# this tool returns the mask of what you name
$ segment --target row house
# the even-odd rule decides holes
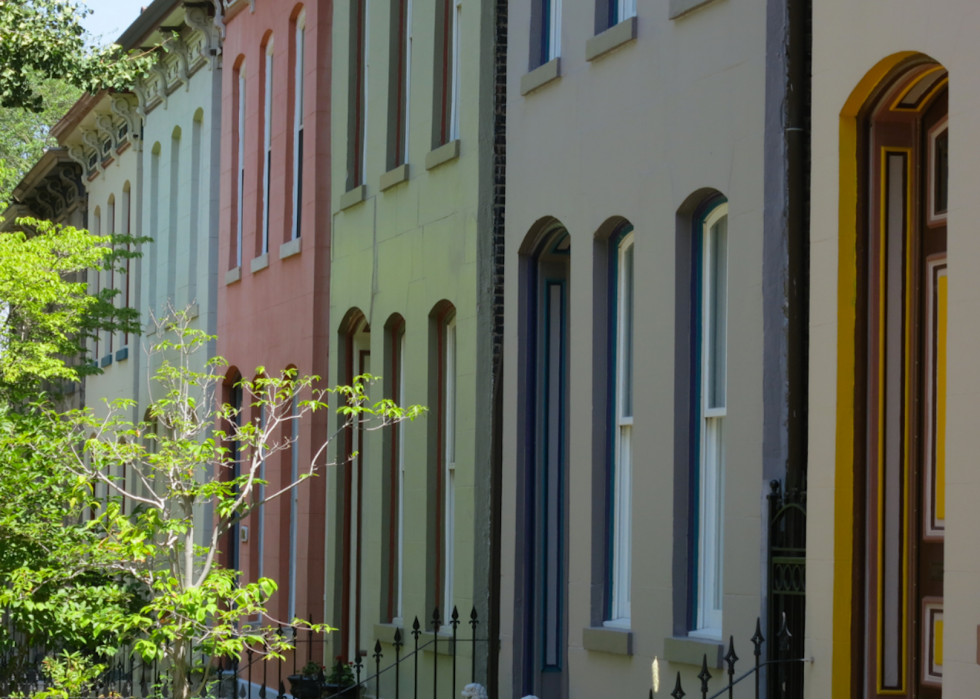
[[[765,623],[768,480],[785,477],[789,460],[784,406],[789,399],[784,281],[790,273],[784,199],[769,195],[786,176],[780,112],[768,113],[767,81],[786,68],[785,29],[766,0],[603,0],[575,3],[522,0],[510,4],[507,73],[507,177],[502,498],[500,697],[563,697],[668,695],[679,675],[692,695],[703,667],[719,676],[731,636],[744,657],[759,616]],[[663,684],[651,685],[653,665]]]
[[[832,1],[813,3],[812,139],[824,147],[814,150],[812,169],[809,362],[809,483],[807,652],[817,658],[807,674],[807,697],[974,697],[980,676],[980,560],[977,544],[980,516],[975,499],[980,483],[971,415],[979,400],[975,342],[980,332],[980,248],[970,222],[980,206],[969,188],[976,179],[980,144],[974,134],[980,97],[980,55],[962,39],[980,29],[975,4],[953,0],[883,6]]]
[[[242,411],[240,420],[263,421],[262,409],[254,407],[238,385],[242,379],[257,379],[262,366],[266,376],[277,377],[287,370],[328,380],[328,334],[331,223],[329,206],[331,173],[331,77],[333,12],[330,0],[225,0],[222,9],[224,36],[220,99],[222,103],[220,169],[208,183],[221,192],[217,252],[208,269],[217,274],[217,352],[228,364],[222,399]],[[323,457],[315,463],[322,477],[309,480],[288,495],[263,506],[232,532],[224,547],[224,565],[240,570],[245,583],[264,576],[277,580],[279,591],[268,604],[270,617],[288,622],[297,617],[321,623],[334,621],[324,612],[324,594],[327,479],[323,477]],[[264,465],[264,481],[281,488],[309,471],[329,432],[326,411],[318,411],[290,424],[284,438],[294,440],[290,448],[269,458]],[[285,667],[302,666],[306,660],[289,657]],[[323,644],[305,649],[321,657]]]
[[[332,264],[330,279],[330,377],[344,385],[363,373],[378,377],[367,390],[373,399],[390,398],[400,405],[427,405],[426,419],[384,431],[344,430],[336,443],[328,480],[327,619],[340,630],[329,635],[329,657],[366,658],[378,647],[386,659],[394,658],[396,633],[410,647],[415,622],[421,630],[418,691],[456,696],[470,680],[472,666],[481,682],[487,684],[488,644],[458,644],[458,676],[450,659],[435,657],[439,644],[448,653],[454,612],[466,639],[473,610],[485,624],[491,605],[491,484],[494,287],[488,274],[494,263],[494,4],[488,0],[395,0],[383,3],[356,0],[334,4],[333,112],[331,182]],[[395,673],[381,677],[381,695],[396,696]],[[401,693],[407,697],[414,686],[413,673],[401,672]]]
[[[785,658],[758,678],[763,696],[965,698],[980,681],[980,559],[970,418],[979,394],[971,342],[980,330],[979,244],[964,231],[973,209],[972,107],[980,103],[973,36],[980,17],[968,0],[914,2],[778,0],[387,0],[154,0],[119,40],[127,50],[167,45],[131,92],[86,95],[52,131],[62,146],[48,151],[17,187],[2,230],[21,215],[153,238],[125,273],[88,273],[90,289],[114,288],[144,315],[144,337],[104,335],[90,349],[101,373],[69,389],[70,405],[98,410],[106,398],[137,397],[136,419],[149,403],[143,346],[160,338],[155,320],[185,309],[194,327],[218,336],[199,359],[222,355],[229,363],[221,397],[258,422],[237,382],[294,369],[331,387],[371,373],[370,397],[429,406],[425,419],[374,432],[322,410],[291,425],[292,447],[264,464],[265,481],[284,486],[315,465],[321,476],[252,515],[223,543],[225,565],[279,581],[270,616],[326,622],[337,629],[303,648],[315,660],[388,665],[417,632],[419,672],[385,673],[369,690],[380,696],[459,696],[471,674],[499,699],[669,695],[676,680],[693,696],[707,670],[716,693],[731,642],[750,664],[757,618],[765,640],[760,660]],[[463,629],[473,609],[482,643],[461,643],[444,661],[455,611]],[[334,433],[325,460],[313,460]]]

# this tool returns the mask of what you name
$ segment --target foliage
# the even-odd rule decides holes
[[[318,675],[322,670],[323,666],[319,664],[314,661],[310,660],[301,670],[301,675],[305,676],[314,677]]]
[[[13,189],[41,156],[46,148],[57,146],[57,142],[49,135],[50,128],[64,116],[83,93],[80,89],[61,79],[43,79],[35,77],[31,79],[43,105],[39,112],[15,108],[0,109],[0,160],[6,164],[7,169],[0,169],[0,203],[9,202]]]
[[[15,565],[0,582],[0,609],[14,609],[27,619],[27,605],[43,605],[48,585],[67,607],[53,611],[56,625],[81,624],[80,637],[105,637],[105,648],[132,638],[136,652],[146,661],[160,660],[171,669],[174,699],[186,699],[190,695],[192,673],[199,672],[207,685],[214,667],[210,662],[195,666],[191,658],[238,658],[246,650],[277,659],[292,645],[265,608],[278,586],[267,577],[242,584],[238,571],[225,568],[222,552],[235,543],[236,526],[265,504],[290,492],[325,469],[327,439],[295,481],[272,489],[264,478],[264,461],[293,446],[291,423],[336,401],[343,428],[379,429],[424,414],[421,407],[400,408],[388,399],[371,403],[365,391],[372,377],[358,376],[350,387],[318,388],[318,377],[301,377],[291,370],[272,378],[257,368],[258,379],[238,383],[244,402],[235,406],[220,403],[223,360],[206,361],[204,371],[193,371],[194,355],[214,339],[189,327],[185,314],[178,313],[159,323],[156,333],[165,339],[153,348],[150,363],[161,362],[152,384],[158,393],[144,422],[127,419],[136,403],[127,399],[106,404],[96,416],[91,410],[60,413],[38,405],[12,429],[0,434],[0,468],[22,487],[54,486],[64,509],[59,520],[68,524],[50,545],[38,539],[58,520],[49,509],[45,526],[14,520],[25,546],[39,547],[51,565]],[[75,609],[63,592],[87,576],[114,580],[116,585],[83,589]],[[79,617],[83,605],[93,603],[102,594],[108,607],[85,621]],[[319,631],[330,629],[295,619],[286,625]],[[211,527],[203,527],[203,513],[210,513]]]
[[[114,297],[120,292],[106,288],[96,296],[89,295],[82,273],[88,270],[114,270],[123,273],[123,260],[139,256],[134,245],[150,240],[121,235],[93,236],[86,231],[25,217],[16,222],[22,227],[32,230],[31,236],[22,231],[0,234],[0,298],[4,302],[0,314],[0,397],[10,403],[37,392],[41,382],[77,381],[83,376],[101,372],[94,365],[76,360],[86,354],[87,341],[100,332],[140,332],[139,317],[137,310],[117,306]]]
[[[86,43],[86,34],[79,20],[91,12],[78,3],[68,0],[3,0],[0,4],[0,107],[21,107],[37,113],[44,108],[43,80],[50,78],[63,80],[80,89],[94,94],[105,88],[126,89],[145,68],[144,59],[127,57],[119,47],[90,48]]]
[[[337,656],[335,665],[333,667],[330,674],[326,678],[326,683],[339,688],[344,688],[353,686],[355,680],[353,671],[350,665],[344,662],[342,656]]]
[[[85,688],[91,686],[99,676],[106,669],[105,665],[93,662],[79,651],[71,652],[64,651],[58,654],[47,657],[44,661],[44,672],[50,683],[51,689],[33,694],[33,699],[64,699],[81,696]]]

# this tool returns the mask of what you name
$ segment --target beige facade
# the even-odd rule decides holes
[[[336,439],[328,473],[327,622],[339,629],[328,636],[329,658],[372,654],[376,637],[381,640],[386,665],[395,657],[391,642],[398,627],[409,651],[414,618],[429,632],[436,606],[446,635],[453,607],[460,611],[460,638],[470,638],[467,623],[475,606],[484,625],[488,616],[490,397],[490,288],[481,274],[490,265],[491,139],[492,112],[486,108],[492,91],[492,5],[484,0],[414,0],[410,2],[335,2],[334,9],[332,176],[332,248],[330,294],[330,383],[344,385],[363,372],[382,377],[367,389],[373,401],[387,396],[401,403],[429,406],[425,419],[381,432],[344,432]],[[418,689],[431,692],[434,655],[422,650]],[[460,668],[455,694],[470,680],[470,644],[459,644]],[[440,660],[439,689],[451,692],[450,661]],[[384,676],[381,695],[393,697],[393,677]],[[403,695],[411,688],[412,672],[402,669]],[[483,656],[477,673],[486,678]]]
[[[764,352],[769,335],[764,325],[767,3],[760,0],[721,0],[705,3],[619,3],[619,8],[564,2],[557,22],[546,15],[558,5],[523,0],[510,6],[508,48],[506,266],[500,697],[648,696],[655,658],[660,679],[657,697],[669,694],[680,671],[688,695],[694,693],[703,656],[716,669],[732,635],[743,659],[765,602]],[[701,411],[702,368],[714,365],[697,346],[708,342],[702,276],[711,274],[698,249],[721,219],[727,220],[727,405],[719,412]],[[723,473],[715,496],[719,541],[708,543],[698,509],[707,496],[697,470],[710,461]],[[719,609],[705,607],[707,564],[701,547],[712,547],[721,566],[715,579]],[[626,264],[632,265],[632,340],[623,330]],[[621,371],[632,351],[632,378],[623,379]],[[622,401],[626,390],[632,397],[628,415]],[[552,558],[555,541],[564,545]]]
[[[971,35],[980,21],[973,3],[944,0],[927,3],[813,3],[813,142],[824,146],[815,150],[812,166],[809,486],[807,650],[816,660],[808,672],[807,697],[864,697],[886,692],[900,696],[974,697],[980,677],[978,649],[980,566],[976,543],[980,514],[975,504],[980,481],[975,464],[971,413],[977,402],[974,339],[980,331],[977,303],[980,250],[969,224],[978,206],[968,187],[977,179],[974,154],[980,147],[972,128],[980,95],[977,52],[963,38]],[[936,393],[919,383],[918,368],[909,370],[907,384],[924,391],[910,414],[934,401],[939,407],[901,437],[912,448],[894,464],[902,495],[893,501],[874,495],[888,492],[894,462],[887,454],[879,471],[870,457],[874,434],[890,440],[892,427],[875,428],[872,371],[862,346],[876,346],[867,313],[875,313],[877,295],[875,266],[866,261],[876,253],[875,239],[901,224],[908,230],[908,275],[915,279],[904,321],[918,332],[902,361],[926,367],[945,349],[945,371]],[[936,259],[926,246],[942,231],[945,309],[941,325],[922,324],[932,308],[927,273]],[[912,154],[908,193],[876,184],[892,181],[877,171],[904,153]],[[951,143],[946,166],[935,160],[937,125],[947,101]],[[889,121],[910,124],[914,134],[905,150],[888,146]],[[938,585],[938,628],[924,612],[923,589]],[[941,217],[935,213],[935,178],[948,176],[948,202]],[[934,502],[944,509],[944,533],[931,532],[927,515]],[[908,219],[875,217],[874,211],[890,212],[903,195],[908,197]],[[905,108],[902,89],[921,84],[922,103]],[[918,488],[916,474],[939,470],[934,492]],[[927,567],[923,531],[945,554]],[[892,549],[906,562],[904,572],[895,576],[886,568]],[[891,508],[906,521],[906,533],[892,540]],[[883,635],[873,616],[900,621],[898,632]],[[881,397],[881,409],[889,415],[891,398]],[[892,317],[883,311],[882,328],[893,326]],[[929,341],[933,326],[943,343]],[[930,451],[929,439],[946,451]],[[945,281],[945,258],[949,257],[948,286]],[[935,630],[932,646],[922,643]]]

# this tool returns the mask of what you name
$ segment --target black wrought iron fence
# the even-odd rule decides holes
[[[769,636],[779,634],[781,626],[788,625],[787,634],[778,647],[769,646],[768,660],[776,660],[780,653],[787,653],[789,657],[804,657],[806,600],[806,491],[798,488],[783,488],[778,479],[770,482],[769,507]],[[784,664],[776,665],[768,674],[769,697],[803,697],[803,670],[800,664]],[[784,640],[788,647],[782,648]]]
[[[723,676],[727,674],[726,684],[712,691],[710,681],[714,678],[708,667],[707,655],[704,656],[701,670],[697,677],[700,681],[700,696],[704,699],[717,699],[724,696],[733,699],[736,685],[749,678],[754,678],[754,699],[761,699],[764,695],[771,699],[802,699],[802,694],[790,694],[785,684],[774,693],[770,690],[767,696],[761,692],[764,686],[762,672],[764,668],[775,670],[784,667],[802,667],[809,659],[792,655],[793,637],[783,615],[775,646],[775,658],[769,653],[769,659],[763,660],[765,639],[762,633],[761,619],[757,619],[756,629],[752,639],[754,664],[746,671],[737,675],[736,665],[740,659],[735,650],[734,637],[731,636],[728,650],[724,658],[725,666]],[[677,672],[675,687],[669,695],[675,699],[681,699],[687,695],[682,686],[681,672]],[[653,699],[653,689],[649,695]],[[771,643],[769,649],[774,647]]]
[[[307,662],[316,660],[313,647],[323,641],[310,631],[297,639],[292,659],[293,673],[283,678],[283,664],[278,664],[276,678],[269,678],[267,662],[256,668],[259,654],[247,649],[242,662],[219,667],[219,673],[222,677],[219,693],[221,699],[271,699],[270,680],[274,681],[278,696],[290,695],[298,699],[317,699],[324,696],[346,699],[355,699],[370,693],[378,699],[417,699],[430,696],[434,699],[457,699],[461,683],[476,683],[478,649],[486,647],[487,639],[479,637],[480,618],[475,606],[465,622],[455,606],[447,622],[442,619],[438,608],[434,610],[430,622],[431,634],[427,634],[417,616],[406,636],[397,628],[390,643],[376,639],[370,659],[358,656],[350,663],[353,681],[349,686],[330,685],[322,669],[313,677],[300,676],[297,671],[305,647]],[[462,664],[459,649],[466,646],[470,648],[468,667]],[[431,662],[419,663],[425,650],[431,651]],[[393,647],[387,655],[384,651],[384,644]],[[422,640],[424,635],[432,635],[430,640]]]

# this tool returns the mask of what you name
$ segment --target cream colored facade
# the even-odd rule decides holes
[[[143,140],[139,204],[141,235],[154,239],[143,247],[137,301],[145,331],[141,344],[142,376],[137,388],[141,420],[151,401],[161,398],[156,383],[148,380],[160,366],[162,354],[147,362],[146,352],[160,340],[156,327],[175,312],[187,313],[189,327],[214,336],[217,326],[218,233],[220,124],[221,46],[220,25],[201,7],[182,7],[180,3],[157,0],[120,40],[127,45],[156,45],[168,41],[171,46],[134,90],[143,124]],[[214,355],[215,344],[212,340],[195,356],[191,370],[203,372],[207,361]],[[169,29],[179,27],[178,39],[171,38]]]
[[[140,126],[135,97],[128,94],[109,94],[104,92],[94,96],[85,95],[53,129],[52,133],[82,170],[89,204],[86,226],[93,235],[135,234],[140,150]],[[131,334],[102,332],[98,340],[90,343],[90,358],[103,372],[85,378],[85,405],[99,415],[104,414],[114,400],[135,398],[139,369],[139,337]],[[88,281],[91,294],[110,288],[118,291],[113,301],[118,307],[133,306],[137,291],[139,260],[131,260],[128,265],[123,261],[120,266],[129,270],[128,274],[120,270],[89,271]]]
[[[873,661],[864,661],[859,644],[875,635],[854,599],[862,594],[852,588],[852,576],[861,565],[855,553],[864,531],[854,523],[854,512],[868,506],[866,517],[873,519],[876,512],[854,495],[861,451],[855,392],[862,383],[855,375],[856,340],[865,330],[854,314],[863,305],[855,291],[868,274],[858,267],[856,251],[866,225],[867,203],[877,196],[861,173],[866,163],[876,163],[877,154],[866,151],[867,114],[890,85],[927,65],[948,70],[949,181],[946,237],[948,269],[945,428],[945,559],[929,576],[942,582],[944,610],[940,652],[942,697],[975,697],[980,679],[980,600],[980,554],[976,545],[980,516],[976,503],[980,482],[976,464],[974,412],[978,403],[975,339],[980,333],[980,249],[971,224],[980,205],[972,192],[980,146],[974,128],[980,96],[980,56],[967,39],[980,29],[980,16],[974,3],[944,0],[926,3],[853,3],[833,1],[813,3],[813,143],[823,145],[814,151],[812,170],[810,337],[810,403],[807,650],[816,660],[807,673],[807,697],[874,697],[868,685],[875,682]],[[911,653],[921,662],[911,624]],[[909,607],[905,617],[914,620],[918,610]],[[920,512],[919,502],[909,502],[912,513]],[[923,670],[913,666],[913,684]]]
[[[763,362],[774,335],[766,320],[764,262],[771,244],[764,210],[767,167],[781,161],[766,158],[767,3],[760,0],[719,0],[703,3],[637,1],[633,18],[620,4],[620,22],[604,27],[594,3],[566,3],[542,56],[542,3],[523,0],[510,5],[508,48],[506,267],[502,516],[500,697],[648,696],[655,658],[660,675],[657,697],[670,694],[679,671],[689,696],[695,693],[704,653],[718,684],[720,658],[733,635],[741,657],[749,658],[756,618],[765,614],[765,493],[782,466],[764,471],[768,451],[780,460],[778,438],[767,442],[764,388],[777,368]],[[690,611],[695,584],[690,575],[695,493],[691,485],[691,405],[702,398],[690,385],[700,357],[692,346],[693,243],[701,234],[699,209],[714,198],[728,204],[727,329],[727,413],[724,418],[721,629],[696,637]],[[606,505],[614,497],[606,469],[613,409],[606,390],[615,379],[610,356],[617,289],[609,271],[617,234],[633,240],[632,482],[625,499],[630,530],[627,604],[611,612],[615,574]],[[532,396],[551,375],[542,368],[561,332],[568,349],[563,377],[565,435],[563,513],[552,526],[542,472],[552,473],[535,451],[554,447],[539,420],[551,420],[557,392],[536,400]],[[555,525],[564,541],[556,584],[541,561],[552,541],[537,541],[535,532]],[[553,293],[564,293],[561,330],[540,318]],[[541,628],[554,613],[549,595],[558,595],[557,631]]]
[[[330,384],[348,383],[353,375],[367,372],[382,378],[368,389],[371,398],[392,397],[400,403],[429,406],[428,417],[403,427],[336,439],[328,471],[327,622],[339,629],[328,636],[328,658],[371,652],[379,637],[387,665],[395,657],[391,642],[398,627],[409,651],[414,618],[429,632],[434,609],[438,605],[445,635],[454,605],[461,615],[460,638],[470,638],[467,623],[474,605],[485,625],[489,608],[490,288],[482,274],[490,263],[491,139],[492,112],[487,107],[492,88],[492,14],[487,0],[466,0],[448,5],[456,16],[458,61],[453,86],[458,124],[439,134],[437,43],[443,29],[435,0],[414,0],[410,3],[336,2],[334,8],[332,179],[332,248],[330,298]],[[461,642],[456,695],[469,680],[470,647]],[[433,653],[422,651],[419,691],[431,690]],[[450,692],[450,659],[440,659],[439,689]],[[358,57],[358,7],[362,9],[365,52]],[[408,117],[395,104],[398,82],[407,96]],[[485,644],[479,645],[478,675],[485,684]],[[402,694],[411,689],[412,672],[402,669]],[[382,680],[382,696],[393,696],[393,677]],[[357,98],[359,65],[367,90]],[[402,439],[401,458],[392,453],[392,440]],[[411,57],[401,64],[406,73],[398,69],[400,50]],[[399,29],[399,8],[410,17]],[[344,460],[349,451],[360,451],[356,459]],[[401,496],[396,474],[403,468]],[[392,145],[399,128],[402,146]],[[365,129],[357,135],[359,114]]]

